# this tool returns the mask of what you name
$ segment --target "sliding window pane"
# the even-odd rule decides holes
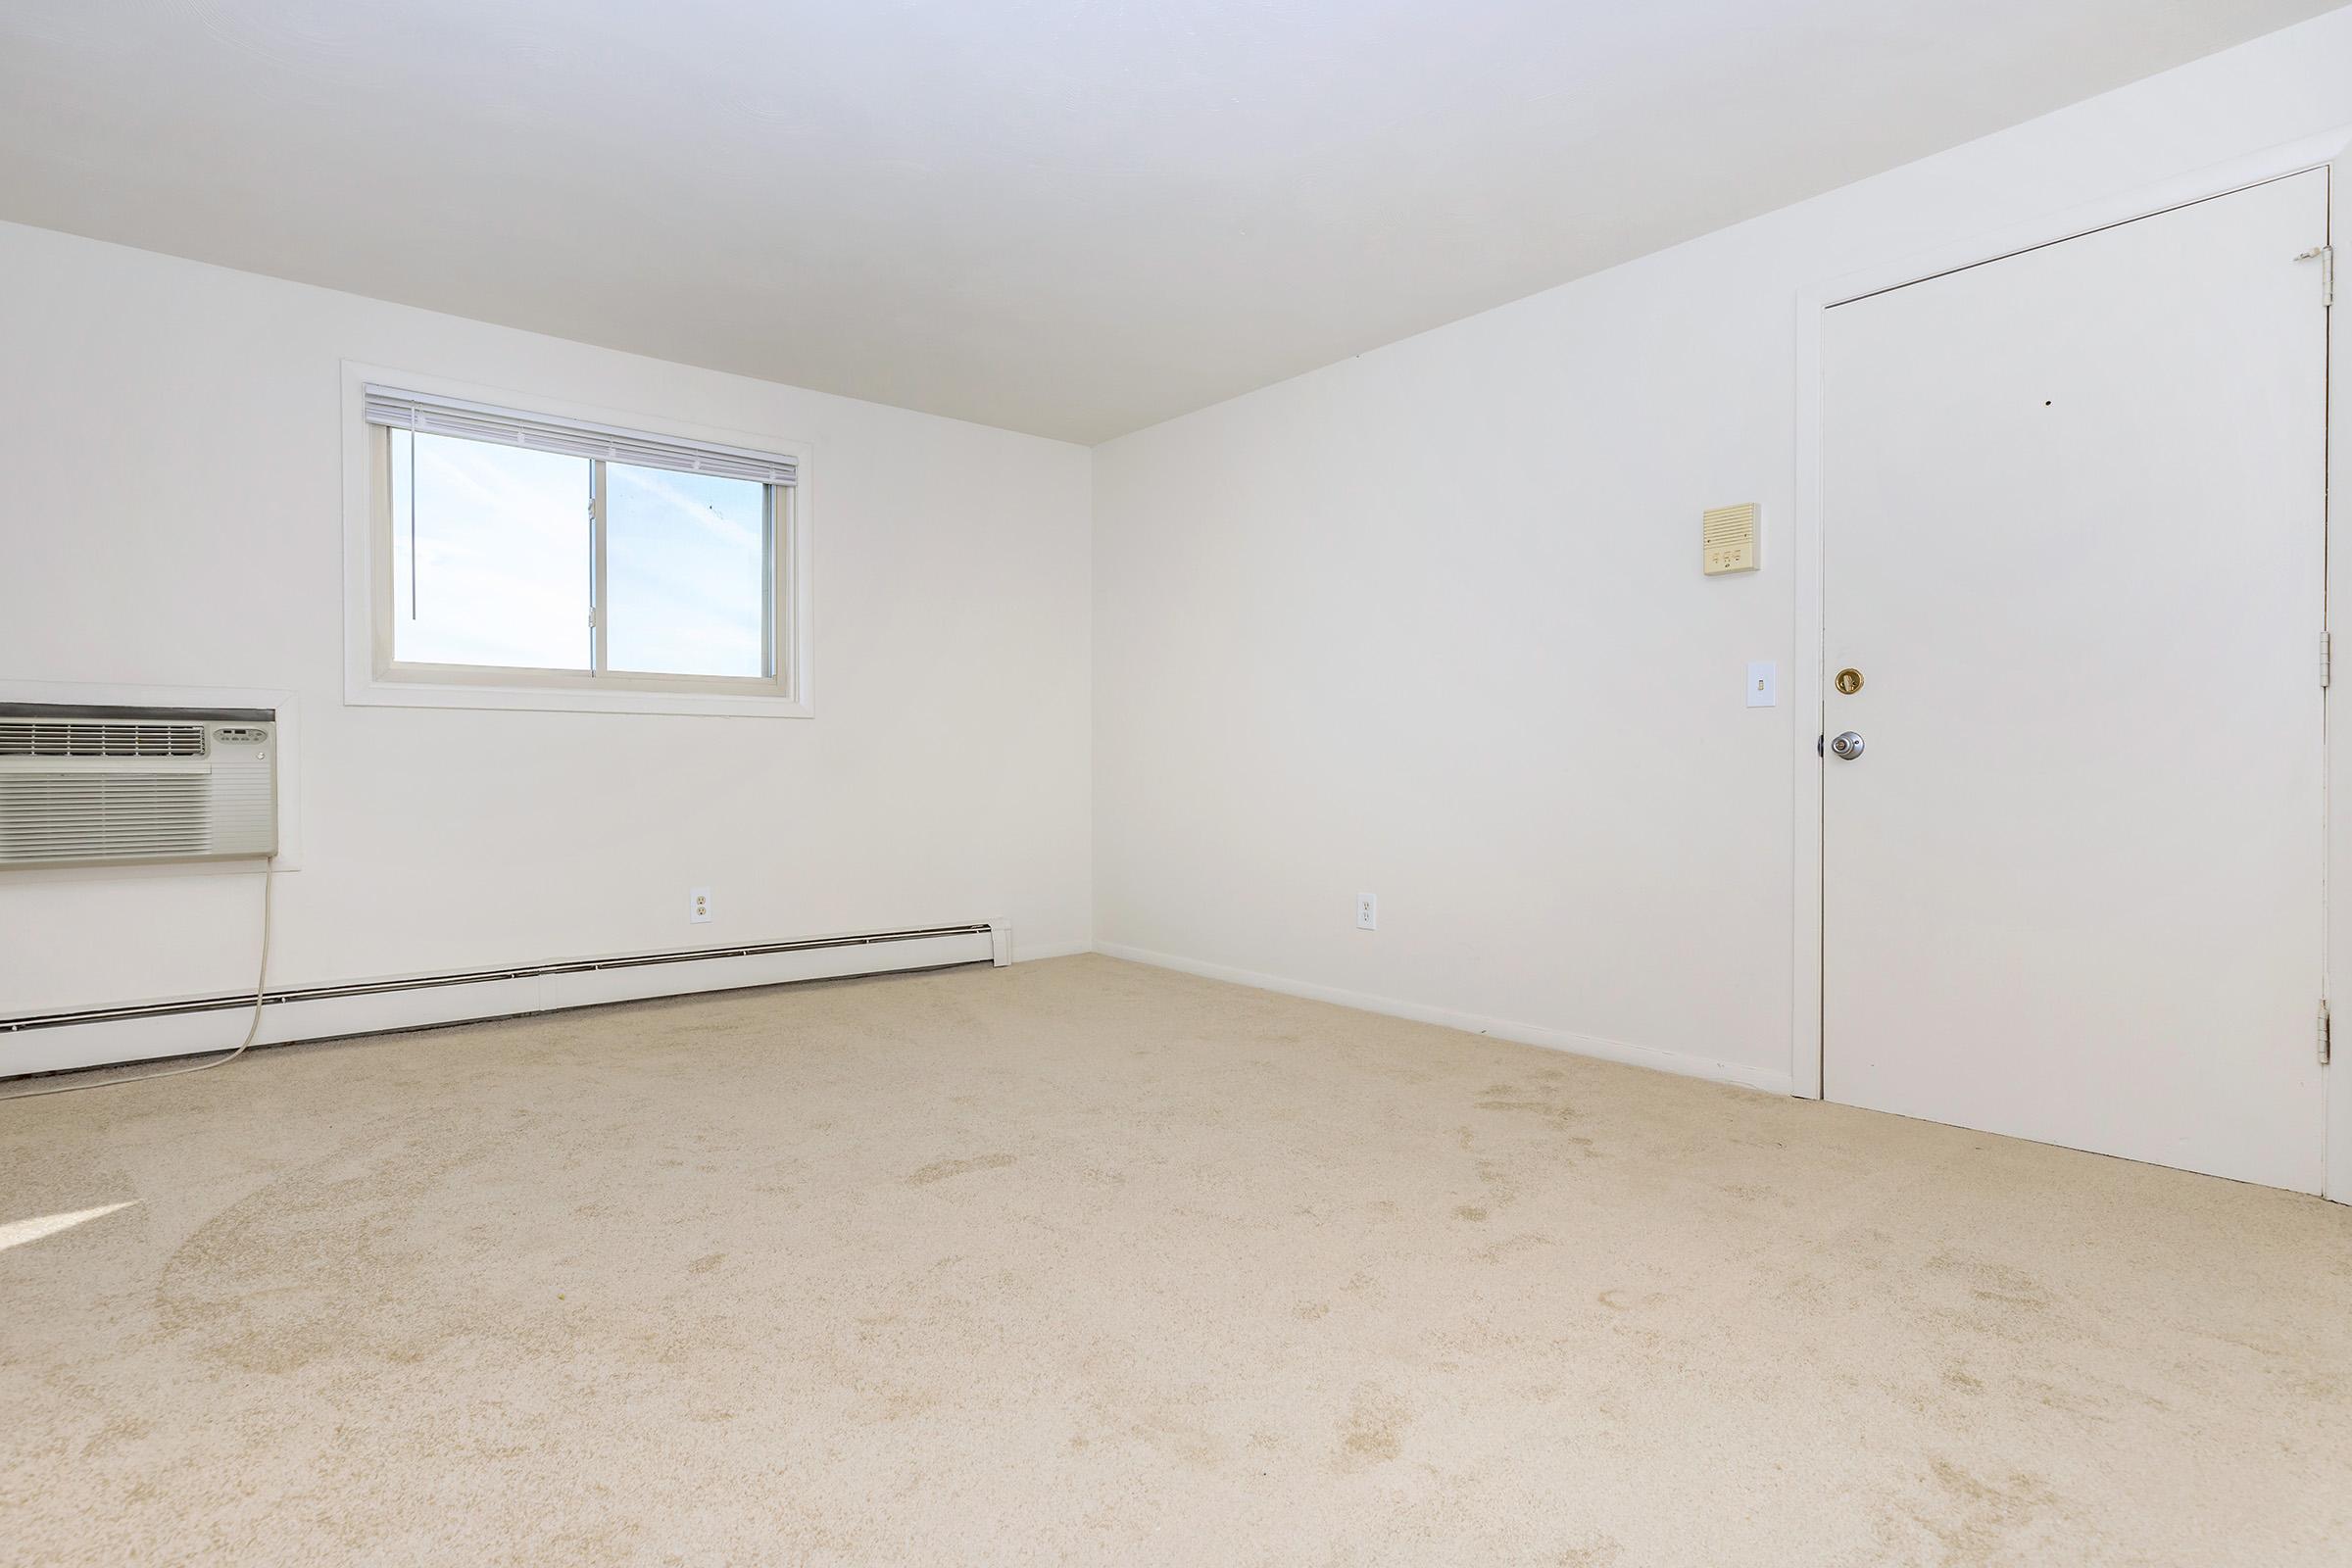
[[[588,670],[592,659],[591,463],[587,460],[444,436],[389,431],[394,543],[394,658],[404,662]]]
[[[615,672],[756,677],[767,675],[765,639],[768,559],[762,483],[611,464],[607,466],[608,596],[607,667]]]

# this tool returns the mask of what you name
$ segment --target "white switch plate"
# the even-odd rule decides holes
[[[1751,661],[1746,663],[1746,706],[1750,708],[1769,708],[1777,705],[1777,663],[1769,661]]]
[[[690,903],[689,923],[708,923],[712,919],[710,888],[692,888],[690,892]]]
[[[1368,893],[1359,893],[1356,897],[1356,926],[1364,930],[1375,930],[1377,925],[1377,900],[1375,895]]]

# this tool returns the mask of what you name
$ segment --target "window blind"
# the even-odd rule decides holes
[[[368,424],[609,461],[614,463],[784,485],[795,484],[797,468],[791,458],[427,396],[371,385],[365,388],[364,417]]]

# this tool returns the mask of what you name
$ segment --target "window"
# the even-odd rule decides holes
[[[796,700],[800,688],[792,651],[796,458],[693,442],[368,385],[363,398],[373,525],[371,674],[376,682],[598,693],[662,693]]]

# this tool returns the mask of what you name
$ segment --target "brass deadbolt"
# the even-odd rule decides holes
[[[1835,678],[1835,684],[1838,691],[1845,695],[1853,695],[1861,689],[1864,683],[1864,678],[1859,670],[1849,666],[1838,671]]]

